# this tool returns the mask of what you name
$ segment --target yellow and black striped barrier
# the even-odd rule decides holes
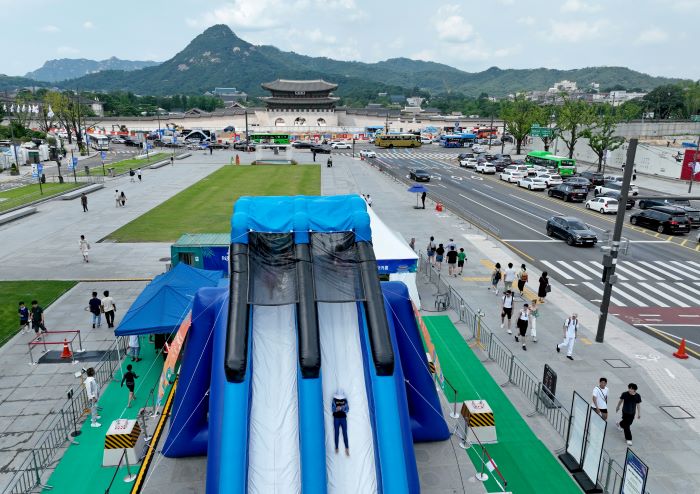
[[[119,449],[132,448],[136,446],[139,437],[141,433],[141,429],[139,424],[137,421],[132,428],[130,433],[120,434],[113,434],[105,436],[105,444],[104,449]]]
[[[469,415],[468,422],[469,427],[480,427],[495,426],[495,422],[493,413],[489,412],[485,413],[474,413]]]

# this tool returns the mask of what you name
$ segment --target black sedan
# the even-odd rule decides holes
[[[671,206],[655,206],[650,209],[641,211],[630,216],[630,220],[631,224],[641,226],[655,230],[659,233],[685,233],[690,232],[691,226],[691,222],[683,209]]]
[[[547,221],[546,228],[547,235],[562,238],[569,246],[578,245],[585,245],[594,246],[597,242],[597,235],[581,220],[575,217],[557,216],[553,216]]]
[[[238,141],[233,144],[233,146],[234,150],[245,151],[255,151],[255,143],[251,143],[244,141]]]
[[[564,183],[567,184],[575,185],[580,187],[584,187],[588,190],[592,189],[594,186],[591,181],[586,178],[575,176],[564,180]]]
[[[614,191],[608,191],[601,194],[597,194],[595,197],[606,197],[617,200],[619,202],[621,199],[621,193]],[[628,197],[626,205],[626,209],[630,209],[634,207],[637,202],[633,199]]]
[[[596,172],[584,171],[579,176],[588,180],[594,185],[602,185],[605,181],[603,173]]]
[[[296,149],[311,149],[313,145],[313,143],[305,141],[295,141],[292,143],[292,147]]]
[[[430,180],[430,174],[423,170],[419,169],[414,169],[410,170],[409,175],[410,179],[419,182],[429,182]]]
[[[331,152],[331,147],[328,145],[321,145],[315,144],[310,147],[312,153],[323,154],[330,154]]]
[[[497,174],[498,173],[503,172],[505,169],[509,164],[505,160],[499,159],[494,160],[490,163],[495,166]]]
[[[571,184],[571,183],[566,182],[550,188],[548,191],[548,196],[562,199],[566,202],[571,201],[582,202],[586,200],[588,192],[587,188]]]

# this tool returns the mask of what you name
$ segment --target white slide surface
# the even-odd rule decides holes
[[[377,492],[377,484],[373,436],[369,411],[356,303],[318,303],[318,311],[322,365],[321,375],[322,379],[328,489],[328,494],[353,494]],[[335,454],[333,419],[331,408],[332,397],[338,390],[342,390],[347,398],[349,409],[347,417],[350,456],[345,455],[342,432],[339,435],[339,453]]]
[[[252,346],[252,388],[249,436],[248,492],[258,494],[296,494],[301,492],[297,378],[297,342],[294,304],[282,306],[253,306]]]

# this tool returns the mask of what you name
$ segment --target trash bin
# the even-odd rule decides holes
[[[86,166],[88,165],[84,166],[85,172],[85,174],[89,176],[90,175],[90,171],[88,166]]]

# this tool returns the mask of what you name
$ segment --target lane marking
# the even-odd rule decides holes
[[[597,278],[601,278],[602,276],[602,269],[598,270],[582,261],[573,261],[573,262],[581,267],[586,270],[593,273],[593,275]],[[593,263],[599,265],[598,261],[593,261]]]
[[[621,271],[627,274],[627,275],[637,279],[638,280],[643,281],[647,278],[642,277],[631,269],[629,269],[621,265],[624,263],[618,262],[616,266],[616,271]]]
[[[689,308],[690,306],[673,298],[673,297],[668,295],[660,290],[657,289],[651,285],[647,283],[640,283],[640,287],[641,286],[652,292],[657,294],[657,295],[675,303],[679,307],[685,308]]]
[[[696,318],[700,317],[700,315],[692,314],[679,314],[678,317],[692,318]]]
[[[691,261],[686,262],[678,261],[670,261],[670,263],[679,266],[683,271],[686,275],[688,270],[689,271],[693,272],[696,276],[700,276],[700,269],[695,269],[688,266],[688,264],[689,264],[693,265],[698,264]],[[672,269],[674,268],[670,266],[669,266],[668,267]]]
[[[675,293],[679,297],[681,297],[689,301],[697,306],[698,302],[697,297],[690,295],[686,292],[675,288],[668,284],[664,283],[658,283],[658,285],[664,288],[669,291]],[[700,317],[694,315],[690,317]]]
[[[666,279],[665,277],[667,274],[663,269],[656,267],[653,263],[646,261],[637,261],[638,264],[641,264],[648,268],[645,273],[650,277],[656,279],[654,280],[662,281]],[[660,276],[650,271],[650,269],[661,273],[665,276]]]
[[[649,295],[648,293],[638,289],[636,286],[629,284],[623,284],[622,286],[626,289],[640,297],[648,300],[652,303],[643,303],[639,306],[646,307],[659,307],[668,308],[668,305],[658,300],[659,299]],[[661,315],[655,314],[650,315],[653,316],[659,316]]]
[[[674,374],[667,368],[664,368],[665,372],[673,379],[676,379]]]
[[[566,264],[566,269],[570,270],[571,271],[575,274],[579,276],[584,280],[588,280],[592,279],[590,276],[578,270],[569,264],[567,266]],[[564,263],[564,261],[557,261],[560,265]]]
[[[585,282],[582,284],[588,287],[597,293],[603,296],[604,290],[590,282]],[[610,300],[616,305],[620,307],[627,307],[627,305],[623,303],[618,299],[611,295]]]
[[[513,219],[512,218],[498,211],[476,201],[460,193],[458,195],[463,198],[476,204],[482,207],[511,221],[512,223]],[[533,228],[528,226],[521,223],[516,223],[523,227],[528,229],[544,237],[548,238],[546,234],[544,234]],[[483,193],[475,190],[474,192]]]
[[[480,194],[489,198],[490,199],[500,203],[512,209],[516,209],[518,212],[527,214],[536,218],[542,221],[547,221],[547,218],[537,215],[531,212],[519,209],[513,205],[508,203],[508,202],[497,199],[487,194],[475,189],[474,192]],[[513,217],[509,217],[510,220],[513,221]]]
[[[675,346],[679,344],[681,338],[677,336],[656,328],[650,325],[642,324],[637,326],[643,327],[659,336],[664,339],[670,342]],[[686,352],[691,354],[700,359],[700,353],[691,348],[686,347]],[[686,339],[686,342],[694,345],[699,346],[698,343]],[[654,326],[672,326],[674,325],[654,324]]]
[[[659,317],[662,315],[658,314],[641,314],[641,313],[638,315],[645,317]]]
[[[683,279],[689,275],[693,276],[692,273],[688,273],[688,271],[694,271],[691,269],[682,269],[672,265],[670,263],[664,262],[663,267],[667,270],[673,271],[675,273],[668,273],[671,275],[678,276],[681,281]],[[700,276],[700,273],[696,274]]]
[[[560,243],[560,241],[555,239],[542,240],[534,239],[503,239],[501,240],[505,242],[534,243]]]
[[[641,307],[644,307],[648,305],[648,304],[637,299],[631,295],[622,290],[614,290],[616,294],[617,295],[625,298],[636,304]]]
[[[561,270],[553,264],[548,261],[542,260],[541,262],[552,270],[556,272],[566,279],[570,280],[574,280],[574,278],[568,274]]]

